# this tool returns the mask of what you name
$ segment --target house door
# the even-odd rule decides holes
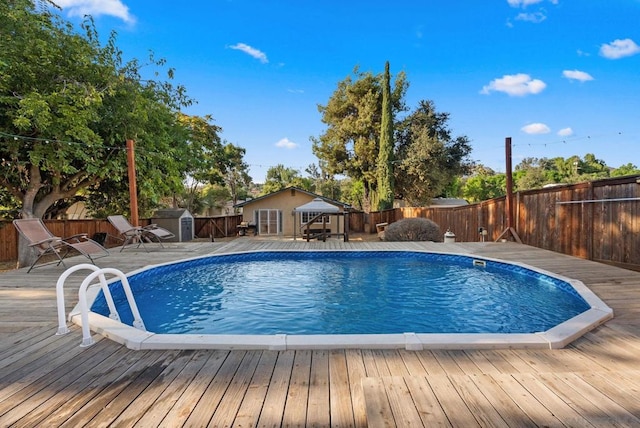
[[[281,218],[281,211],[274,209],[261,209],[258,213],[258,223],[257,227],[260,235],[278,235],[281,230],[280,224]]]

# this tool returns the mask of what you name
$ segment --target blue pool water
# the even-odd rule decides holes
[[[589,306],[567,282],[528,269],[496,261],[486,261],[486,266],[474,266],[474,259],[464,256],[402,251],[321,252],[262,252],[214,256],[155,267],[131,276],[129,280],[147,330],[155,333],[236,334],[375,334],[412,332],[419,333],[533,333],[547,330],[587,310]],[[120,282],[111,284],[113,296],[123,322],[131,325],[132,319]],[[91,308],[95,312],[108,316],[106,303],[101,292]]]

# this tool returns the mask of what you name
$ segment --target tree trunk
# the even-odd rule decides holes
[[[28,241],[20,234],[18,234],[18,258],[17,267],[20,268],[29,266],[36,260],[37,256],[36,252],[28,245]],[[22,213],[22,218],[34,218],[33,213],[28,213],[23,210]]]

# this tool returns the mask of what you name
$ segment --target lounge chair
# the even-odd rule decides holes
[[[50,263],[60,264],[66,267],[63,260],[73,249],[86,257],[95,265],[95,259],[109,255],[108,250],[98,243],[88,238],[87,234],[79,234],[66,238],[61,238],[53,235],[39,218],[30,218],[28,219],[17,219],[12,222],[16,229],[28,242],[29,247],[33,248],[38,254],[36,259],[29,268],[28,273],[33,269],[38,261],[43,257],[49,255],[55,255],[57,259]],[[49,263],[44,263],[43,266]]]
[[[108,216],[108,221],[117,229],[120,234],[118,238],[124,242],[120,250],[121,251],[130,243],[138,242],[137,249],[141,244],[146,251],[148,251],[145,245],[145,241],[150,242],[158,242],[163,249],[164,247],[161,241],[175,237],[173,233],[166,229],[159,227],[154,224],[142,227],[138,226],[134,227],[123,215],[115,215],[113,216]]]

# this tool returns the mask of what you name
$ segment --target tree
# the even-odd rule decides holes
[[[341,81],[325,106],[319,105],[318,109],[322,116],[322,121],[328,127],[318,138],[312,137],[313,151],[318,158],[326,163],[327,171],[333,175],[344,175],[363,184],[365,209],[369,209],[371,192],[375,192],[377,185],[377,173],[382,111],[382,76],[375,76],[371,73],[361,73],[356,66],[353,72],[354,76]],[[401,72],[397,75],[391,93],[392,115],[405,110],[403,98],[407,88],[405,74]]]
[[[462,197],[470,202],[478,202],[506,195],[506,174],[496,174],[493,170],[482,165],[475,165],[472,175],[466,178],[462,187]]]
[[[417,206],[426,205],[434,197],[442,195],[458,176],[467,174],[473,163],[468,159],[471,149],[468,138],[464,136],[452,137],[452,132],[448,127],[449,113],[437,113],[433,102],[422,100],[414,111],[397,125],[395,164],[395,174],[396,194],[411,205]]]
[[[363,210],[364,202],[364,186],[362,181],[355,180],[347,178],[340,181],[340,193],[341,197],[340,200],[349,204],[354,208],[358,210]]]
[[[238,202],[240,196],[245,197],[251,184],[252,180],[248,173],[249,166],[244,160],[244,156],[247,150],[229,143],[224,146],[223,161],[219,164],[225,185],[229,191],[234,205]]]
[[[83,34],[79,34],[48,9],[37,13],[29,0],[17,0],[0,5],[0,24],[4,31],[0,48],[2,75],[0,82],[0,129],[4,137],[0,152],[3,163],[0,179],[1,185],[21,202],[21,216],[26,217],[42,217],[56,201],[73,197],[82,189],[99,187],[100,182],[108,178],[120,183],[126,175],[125,139],[131,138],[137,141],[137,164],[144,179],[139,187],[142,193],[154,189],[159,193],[180,188],[182,177],[181,169],[185,154],[188,132],[178,121],[177,110],[192,103],[181,86],[176,87],[165,81],[143,80],[140,74],[142,66],[136,59],[123,64],[112,34],[105,46],[101,46],[91,19],[87,18],[82,25]],[[155,60],[151,55],[149,66],[164,67],[164,60]],[[170,79],[174,72],[170,69],[167,74]]]
[[[546,158],[524,158],[514,169],[514,174],[513,174],[515,190],[524,190],[540,188],[547,184],[554,183],[556,172],[553,162]]]
[[[631,163],[627,163],[627,164],[621,166],[611,171],[611,176],[614,177],[618,177],[630,175],[636,175],[640,174],[640,169],[635,165]]]
[[[394,144],[393,140],[394,130],[390,81],[389,62],[386,61],[382,87],[382,112],[379,149],[377,167],[377,184],[378,202],[377,211],[393,208],[394,194],[393,160]]]
[[[320,195],[336,200],[340,200],[341,192],[340,183],[335,180],[334,176],[328,173],[324,161],[320,160],[319,165],[311,164],[304,170],[309,176],[313,183],[311,189],[311,191]]]
[[[304,190],[311,191],[312,185],[313,184],[312,179],[300,177],[298,171],[292,168],[287,168],[281,164],[276,165],[278,166],[268,168],[266,175],[266,180],[262,188],[262,195],[269,194],[286,188],[292,186],[298,187]]]
[[[31,0],[0,2],[0,139],[0,186],[21,204],[20,210],[22,217],[43,217],[52,206],[87,189],[107,192],[106,184],[114,184],[119,191],[126,187],[127,171],[125,141],[130,138],[136,140],[136,162],[139,180],[139,192],[154,201],[181,188],[186,166],[193,161],[197,149],[189,142],[194,133],[180,120],[179,110],[193,102],[186,94],[184,87],[170,83],[174,73],[172,69],[166,71],[166,80],[142,79],[143,67],[154,67],[153,77],[160,77],[166,61],[155,59],[152,54],[147,65],[135,60],[124,63],[113,33],[103,47],[90,17],[83,22],[80,33],[48,8],[42,7],[37,12]],[[28,262],[28,252],[21,246],[19,263]]]

